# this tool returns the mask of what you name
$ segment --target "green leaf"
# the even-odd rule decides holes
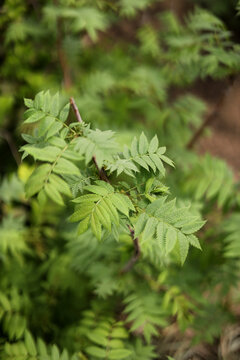
[[[182,227],[182,229],[181,229],[184,234],[191,234],[199,230],[206,222],[207,221],[194,221],[192,222],[187,224]]]
[[[65,105],[61,111],[59,115],[59,119],[63,122],[65,122],[67,120],[69,113],[70,108],[70,104],[69,103]]]
[[[174,228],[170,227],[169,227],[166,233],[166,253],[168,253],[172,251],[176,243],[177,239],[177,232]]]
[[[62,197],[59,192],[56,188],[52,183],[47,183],[44,188],[46,193],[49,197],[51,199],[56,203],[60,205],[64,205],[64,203]]]
[[[107,189],[101,186],[93,185],[88,185],[87,187],[86,185],[84,189],[95,194],[97,194],[102,196],[106,196],[109,192]]]
[[[44,136],[49,130],[55,122],[55,118],[52,116],[46,116],[41,122],[38,129],[38,135],[40,136]]]
[[[94,234],[98,240],[101,240],[101,224],[98,217],[96,213],[93,212],[91,218],[91,227]]]
[[[117,225],[119,225],[119,217],[116,209],[113,205],[112,201],[106,197],[102,201],[102,206],[105,206],[105,209],[109,211],[112,221]]]
[[[96,210],[96,215],[97,215],[100,222],[104,227],[110,231],[111,231],[111,220],[108,213],[104,208],[103,206],[97,205],[96,204],[95,212]]]
[[[31,356],[35,356],[37,355],[37,351],[36,348],[35,343],[31,335],[27,330],[25,333],[25,341],[26,347],[28,351],[28,352]]]
[[[59,360],[60,358],[60,354],[58,349],[56,345],[53,345],[52,348],[51,352],[51,356],[52,360]]]
[[[140,134],[139,143],[139,153],[141,154],[145,154],[147,152],[148,148],[148,142],[146,137],[144,133],[142,132],[141,136]]]
[[[51,138],[53,136],[57,133],[62,129],[63,125],[61,122],[55,121],[56,122],[52,123],[47,132],[47,139]]]
[[[27,198],[31,197],[41,190],[48,175],[51,169],[51,165],[49,164],[43,164],[36,168],[29,178],[26,184],[25,191],[26,189],[26,194]]]
[[[108,353],[108,358],[112,360],[116,360],[125,359],[131,355],[132,353],[132,351],[127,349],[111,349]]]
[[[77,166],[68,160],[61,158],[59,158],[54,168],[53,169],[54,172],[61,175],[62,174],[76,175],[80,175],[80,172]]]
[[[51,174],[49,178],[49,182],[61,193],[67,196],[71,197],[72,195],[69,185],[63,179],[58,176],[54,175],[56,174]]]
[[[59,94],[58,92],[53,96],[52,96],[51,100],[50,111],[51,115],[56,116],[58,115],[59,111]]]
[[[77,232],[78,234],[79,235],[80,235],[85,232],[88,228],[89,223],[90,219],[90,216],[87,216],[86,218],[79,223]]]
[[[131,144],[131,153],[132,157],[135,157],[139,155],[138,152],[138,143],[136,138],[135,136]]]
[[[69,221],[74,222],[79,221],[83,219],[87,216],[91,214],[93,209],[95,206],[95,204],[93,203],[88,203],[81,206],[81,207],[70,216]]]
[[[158,144],[159,144],[157,135],[155,135],[152,139],[149,145],[148,152],[151,154],[156,152],[158,148]]]
[[[30,155],[31,155],[36,159],[38,160],[52,162],[60,155],[61,151],[59,148],[52,146],[39,147],[30,145],[25,145],[20,149],[25,151]]]
[[[111,200],[114,206],[121,212],[128,217],[129,213],[128,205],[123,197],[124,195],[119,194],[115,193],[111,195]]]
[[[25,123],[34,123],[41,120],[42,119],[46,116],[42,111],[34,111],[31,116],[27,118],[24,122]]]
[[[32,108],[34,104],[33,105],[33,100],[25,98],[24,99],[24,103],[26,107],[31,108]]]
[[[181,264],[183,265],[186,259],[188,252],[189,248],[189,244],[188,240],[186,236],[180,232],[178,232],[178,236],[179,254],[180,254]]]
[[[94,343],[98,345],[105,346],[107,346],[108,341],[107,337],[104,336],[100,334],[95,330],[96,331],[89,332],[87,335],[88,339],[89,339]]]
[[[166,156],[164,155],[160,155],[161,159],[168,164],[173,167],[175,167],[173,161]]]
[[[92,346],[90,346],[86,348],[86,350],[87,354],[88,354],[95,357],[100,358],[106,358],[106,351],[104,350],[100,347]]]

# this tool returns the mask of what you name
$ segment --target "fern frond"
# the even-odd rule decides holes
[[[165,177],[165,169],[163,165],[163,161],[171,166],[174,166],[172,161],[164,155],[166,148],[164,147],[159,147],[157,135],[153,137],[149,144],[146,137],[143,132],[139,139],[134,138],[131,145],[130,150],[125,146],[124,150],[122,155],[117,158],[112,164],[108,164],[107,170],[111,172],[117,171],[117,176],[124,172],[128,175],[133,176],[133,172],[139,172],[139,168],[143,168],[148,171],[159,172]]]
[[[234,183],[233,177],[233,173],[223,160],[215,158],[209,155],[207,155],[201,159],[200,162],[195,165],[184,182],[184,189],[187,191],[193,192],[196,200],[200,200],[201,198],[206,197],[206,199],[212,199],[217,198],[218,205],[222,207],[232,194]]]
[[[84,316],[81,322],[80,332],[83,336],[87,338],[87,344],[84,350],[88,355],[104,359],[106,358],[114,360],[115,359],[128,359],[132,352],[127,346],[126,340],[128,339],[128,333],[124,327],[123,322],[116,322],[112,317],[96,316],[93,311],[89,310],[90,311],[85,311]]]
[[[100,169],[102,167],[104,162],[113,160],[113,154],[116,152],[117,146],[114,140],[114,134],[111,130],[106,131],[102,131],[98,130],[88,130],[84,136],[78,138],[73,141],[75,151],[80,154],[85,156],[86,165],[91,161],[94,156]]]
[[[119,212],[128,217],[129,215],[129,210],[135,211],[135,208],[128,197],[120,193],[115,192],[113,187],[109,184],[102,181],[96,181],[96,185],[87,185],[84,189],[90,193],[80,196],[72,201],[80,205],[76,206],[76,210],[69,219],[73,222],[81,221],[78,228],[78,233],[80,234],[85,232],[90,224],[93,233],[100,241],[102,234],[102,226],[111,232],[112,223],[119,225]]]
[[[224,256],[227,258],[239,258],[240,252],[240,213],[233,213],[228,220],[227,219],[223,225],[223,228],[224,232],[228,234],[224,240],[225,244],[226,244],[224,250]]]
[[[19,201],[24,200],[24,185],[22,181],[14,174],[12,174],[12,175],[8,177],[4,177],[0,185],[0,199],[5,202],[8,203],[15,200],[15,201]]]
[[[25,253],[29,251],[26,240],[26,230],[24,227],[24,217],[15,218],[17,217],[8,216],[3,218],[0,228],[0,249],[1,253],[5,255],[10,254],[18,258],[20,254]]]
[[[136,11],[142,10],[152,4],[154,0],[137,0],[139,1],[133,0],[120,0],[120,2],[121,14],[129,17],[133,16],[138,12]]]
[[[127,315],[126,321],[131,324],[130,331],[142,334],[146,340],[149,345],[150,342],[153,335],[158,335],[157,327],[161,327],[166,325],[166,313],[162,310],[161,303],[161,298],[156,294],[149,294],[141,292],[141,293],[136,292],[131,294],[124,299],[125,308],[124,311]]]
[[[197,238],[194,234],[197,231],[204,225],[205,221],[203,221],[197,216],[192,215],[192,214],[188,207],[177,208],[175,204],[175,199],[167,202],[165,196],[149,204],[144,211],[139,217],[135,225],[135,236],[137,237],[141,235],[141,242],[143,243],[147,241],[147,239],[152,237],[157,241],[163,252],[167,254],[173,251],[176,245],[177,246],[182,265],[184,263],[188,253],[189,245],[202,249]]]
[[[44,340],[38,339],[36,342],[29,331],[25,331],[24,340],[16,343],[5,343],[4,348],[2,352],[4,359],[11,360],[21,360],[25,359],[40,360],[77,360],[78,356],[76,355],[70,356],[66,350],[60,352],[59,348],[55,345],[51,346],[47,346],[43,341]]]

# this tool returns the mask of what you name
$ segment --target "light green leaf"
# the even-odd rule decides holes
[[[158,144],[159,144],[157,135],[155,135],[152,139],[149,145],[148,152],[151,154],[156,152],[158,148]]]
[[[78,235],[80,235],[85,232],[88,228],[90,217],[91,216],[87,216],[84,220],[82,220],[78,226],[78,231],[77,229]]]
[[[129,213],[128,206],[120,194],[117,194],[115,193],[111,195],[111,200],[114,206],[121,212],[128,217]]]
[[[41,190],[44,184],[44,182],[48,175],[51,169],[51,165],[49,164],[43,164],[36,168],[27,181],[25,191],[26,189],[26,195],[28,198],[34,195]]]
[[[49,182],[61,193],[67,196],[71,197],[72,195],[69,185],[63,179],[58,176],[54,175],[56,174],[51,174],[49,178]]]
[[[60,358],[60,354],[58,349],[56,345],[54,345],[52,346],[51,355],[51,359],[54,360],[59,360]]]
[[[131,144],[131,153],[132,157],[135,157],[139,155],[138,152],[138,143],[136,138],[135,136]]]
[[[119,360],[128,358],[132,353],[132,351],[127,349],[111,349],[108,353],[108,358],[112,360]]]
[[[181,262],[182,266],[183,265],[186,259],[188,253],[189,247],[189,242],[186,236],[180,232],[178,232],[178,236],[177,237],[178,239],[179,251]]]
[[[95,212],[93,212],[91,218],[91,227],[94,234],[98,240],[101,240],[101,224],[97,215]]]
[[[142,154],[146,154],[146,153],[148,149],[148,142],[146,137],[144,133],[142,132],[139,139],[139,153]]]
[[[58,115],[59,111],[59,94],[58,92],[53,96],[52,96],[51,100],[50,111],[51,115],[56,116]]]
[[[47,133],[47,139],[51,138],[53,136],[59,132],[63,127],[63,124],[61,122],[55,121],[50,127]]]
[[[60,205],[64,205],[64,203],[62,197],[59,192],[53,184],[49,183],[47,183],[44,188],[46,193],[49,197],[51,199],[56,203]]]
[[[197,231],[204,225],[206,221],[202,221],[200,220],[198,221],[194,221],[183,226],[182,229],[181,229],[184,234],[191,234]]]
[[[97,215],[100,222],[104,227],[110,231],[111,231],[111,220],[107,211],[100,205],[96,205],[95,212],[96,210],[96,215]]]
[[[25,145],[20,149],[25,151],[30,155],[32,155],[35,159],[43,161],[53,162],[59,155],[61,151],[59,148],[52,146],[39,147],[31,145]]]
[[[70,216],[69,221],[74,222],[79,221],[83,219],[87,216],[91,214],[95,205],[94,203],[87,203],[82,206],[77,210]]]
[[[24,103],[26,107],[31,108],[32,108],[34,104],[33,105],[33,100],[25,98],[24,99]]]
[[[41,111],[34,111],[31,116],[27,118],[24,122],[25,123],[34,123],[38,121],[39,121],[45,117],[45,114]]]
[[[85,186],[84,189],[95,194],[102,195],[100,196],[105,196],[110,192],[107,189],[101,186],[95,185],[87,185],[89,186]]]
[[[63,174],[76,175],[80,175],[80,172],[77,166],[68,160],[61,158],[58,159],[57,163],[53,169],[54,172],[58,174]]]
[[[88,333],[87,334],[88,339],[89,339],[94,343],[98,345],[105,346],[107,346],[108,340],[108,338],[100,334],[96,331],[92,331]]]
[[[104,350],[100,347],[92,346],[90,346],[86,348],[86,350],[87,354],[88,354],[95,357],[100,358],[106,358],[106,351]]]
[[[65,122],[67,120],[69,113],[70,108],[70,104],[69,103],[65,105],[61,111],[59,115],[59,119],[63,122]]]
[[[41,136],[45,135],[46,133],[52,126],[55,122],[55,118],[52,116],[46,116],[41,122],[38,129],[38,135]]]
[[[37,355],[37,351],[36,348],[35,343],[31,335],[27,330],[25,333],[25,341],[26,347],[28,351],[28,352],[31,356],[35,356]]]
[[[173,249],[176,243],[177,239],[177,232],[174,228],[170,227],[169,227],[166,233],[166,253],[170,253]]]

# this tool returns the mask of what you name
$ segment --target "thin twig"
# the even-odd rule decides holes
[[[21,161],[21,159],[16,146],[9,132],[5,130],[1,130],[3,131],[0,131],[0,136],[5,139],[8,144],[8,145],[13,156],[18,166],[20,165]]]
[[[97,157],[93,156],[92,160],[94,163],[99,175],[99,178],[104,181],[110,183],[105,171],[104,170],[103,168],[99,168],[98,164],[97,163],[96,158]],[[79,110],[75,102],[73,97],[70,97],[70,103],[73,109],[78,122],[83,123],[83,121],[80,114]]]
[[[73,97],[70,97],[70,103],[73,109],[78,122],[83,123],[83,121],[81,117],[80,113]]]
[[[206,118],[199,128],[196,131],[186,146],[189,150],[193,148],[198,141],[199,139],[202,135],[206,127],[208,127],[219,114],[219,110],[220,110],[224,102],[226,95],[226,94],[232,87],[234,83],[234,79],[230,79],[230,84],[226,91],[224,91],[220,98],[217,102],[214,108]]]
[[[139,243],[139,239],[135,237],[134,229],[133,229],[128,225],[129,230],[134,244],[134,250],[135,248],[134,254],[132,257],[124,267],[121,271],[121,273],[125,273],[129,271],[132,268],[139,258],[141,253]],[[105,171],[104,168],[99,168],[95,155],[92,158],[93,163],[94,163],[99,175],[99,178],[104,181],[108,183],[110,183]],[[73,109],[78,122],[83,123],[80,113],[76,104],[73,97],[70,97],[70,103]]]
[[[139,240],[137,236],[135,239],[135,234],[134,229],[133,229],[128,225],[129,230],[132,238],[133,239],[134,249],[134,253],[133,255],[123,268],[120,273],[122,274],[127,272],[130,271],[135,264],[138,260],[141,254],[140,246],[139,244]]]
[[[110,183],[110,182],[106,174],[106,173],[103,168],[100,169],[97,163],[96,158],[94,155],[92,159],[99,174],[100,179],[108,183]]]
[[[195,132],[190,140],[187,145],[187,149],[192,149],[202,135],[206,127],[208,127],[217,116],[219,112],[218,106],[216,106],[213,110],[206,118],[199,128]],[[220,101],[219,104],[220,106]]]

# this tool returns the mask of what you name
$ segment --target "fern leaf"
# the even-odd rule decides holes
[[[138,219],[135,226],[135,232],[136,236],[141,235],[141,242],[143,243],[152,237],[158,242],[166,253],[170,253],[174,248],[176,244],[177,244],[182,265],[184,263],[189,249],[189,244],[194,243],[194,247],[199,247],[196,239],[191,238],[191,235],[202,227],[205,222],[201,220],[196,216],[192,215],[188,208],[177,209],[174,200],[166,202],[166,197],[152,202],[145,210],[145,211]]]

